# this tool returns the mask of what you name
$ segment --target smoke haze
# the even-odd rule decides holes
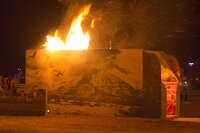
[[[196,5],[200,3],[196,0],[189,2],[186,0],[167,0],[169,1],[153,0],[150,1],[142,0],[81,0],[58,0],[68,7],[66,8],[66,13],[61,24],[60,29],[62,29],[62,32],[67,32],[71,23],[73,17],[77,15],[79,10],[86,4],[91,3],[92,7],[90,12],[83,24],[84,29],[90,32],[91,37],[90,46],[92,48],[107,48],[111,41],[113,48],[140,48],[156,50],[163,50],[172,54],[183,54],[177,52],[177,48],[182,48],[182,44],[186,41],[190,43],[190,39],[193,39],[194,39],[195,34],[199,34],[197,32],[193,32],[194,26],[189,22],[193,21],[197,23],[198,21],[194,20],[198,17],[193,15],[195,11],[200,10]],[[94,27],[92,30],[90,27],[91,20],[95,19]],[[191,38],[188,40],[184,40],[182,39],[187,38]],[[191,33],[192,31],[193,35],[187,33]]]

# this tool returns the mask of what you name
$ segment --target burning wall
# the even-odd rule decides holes
[[[137,116],[160,117],[165,110],[162,106],[161,101],[161,73],[160,60],[156,55],[143,50],[131,49],[109,50],[97,49],[95,50],[71,51],[65,51],[29,50],[26,51],[26,84],[28,88],[33,89],[41,89],[39,88],[47,89],[48,93],[48,108],[51,113],[74,114],[116,115]]]

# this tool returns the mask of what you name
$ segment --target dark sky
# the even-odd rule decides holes
[[[101,2],[97,0],[93,0],[94,6],[91,11],[94,16],[99,13],[103,14],[102,20],[96,23],[96,25],[92,38],[98,37],[95,42],[103,43],[111,38],[115,44],[120,43],[115,47],[120,48],[141,48],[158,50],[162,50],[174,55],[178,58],[181,63],[190,59],[191,58],[198,60],[200,55],[200,2],[197,0],[168,0],[168,2],[161,0],[153,0],[156,2],[144,2],[144,0],[102,0]],[[0,68],[0,74],[13,74],[18,66],[24,66],[25,50],[31,48],[38,48],[44,40],[46,35],[53,29],[59,26],[67,8],[66,4],[70,3],[69,0],[65,4],[61,3],[56,0],[5,0],[0,3],[1,22],[0,20],[1,32],[1,44],[0,59],[1,63]]]
[[[2,1],[0,7],[1,19],[0,23],[1,29],[1,41],[0,62],[1,60],[0,73],[3,74],[7,74],[15,72],[16,68],[21,65],[24,66],[25,49],[38,47],[39,43],[44,39],[48,32],[52,27],[56,27],[59,23],[61,11],[59,3],[55,0],[5,0],[3,3]]]

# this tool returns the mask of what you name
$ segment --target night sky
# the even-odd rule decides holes
[[[89,19],[93,18],[93,16],[101,16],[101,20],[97,21],[94,30],[91,30],[92,43],[92,47],[99,47],[104,48],[106,43],[112,40],[114,48],[140,48],[156,50],[161,50],[176,56],[180,62],[182,64],[192,59],[199,60],[200,52],[199,53],[200,43],[200,2],[197,0],[170,0],[166,1],[160,0],[149,0],[149,2],[145,2],[144,0],[104,0],[100,1],[96,0],[87,0],[86,3],[91,1],[93,5]],[[60,2],[56,0],[2,0],[0,9],[1,17],[0,25],[1,27],[1,46],[0,59],[1,63],[0,70],[0,74],[13,74],[20,65],[24,67],[25,61],[25,50],[32,48],[39,48],[44,41],[47,34],[54,29],[62,27],[63,20],[66,20],[66,10],[71,7],[73,10],[73,4],[79,4],[78,0],[71,0],[71,2],[67,0]],[[70,21],[65,23],[71,23]]]
[[[40,42],[44,40],[48,32],[52,27],[56,27],[59,23],[60,17],[61,17],[60,13],[59,4],[56,0],[6,0],[3,2],[1,2],[1,6],[0,11],[1,15],[1,19],[0,23],[1,27],[1,47],[0,58],[1,62],[0,71],[1,74],[11,74],[15,72],[16,68],[20,66],[24,66],[25,54],[25,49],[33,48],[37,48],[39,46]]]

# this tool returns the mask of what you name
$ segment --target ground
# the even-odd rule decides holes
[[[142,118],[110,117],[102,117],[80,116],[47,116],[35,117],[29,116],[25,117],[17,116],[0,116],[0,133],[113,133],[111,132],[120,133],[147,133],[145,132],[152,133],[200,133],[200,118],[195,118],[191,119],[187,118],[180,118],[173,120],[165,120],[146,118]]]

